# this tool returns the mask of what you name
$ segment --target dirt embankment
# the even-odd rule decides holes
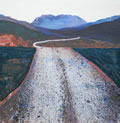
[[[64,41],[60,41],[54,42],[56,41],[48,42],[40,43],[36,44],[39,46],[50,47],[64,47],[79,48],[120,48],[120,44],[118,44],[107,42],[95,40],[82,39],[78,40],[80,39],[71,41],[66,41],[62,42]]]
[[[18,47],[22,47],[20,46],[25,47],[29,47],[31,43],[31,41],[24,41],[22,37],[20,37],[16,38],[14,35],[10,34],[9,35],[7,34],[3,35],[0,35],[0,46],[5,46]]]

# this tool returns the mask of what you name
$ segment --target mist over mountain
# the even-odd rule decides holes
[[[32,23],[32,25],[37,26],[35,27],[40,27],[52,29],[56,29],[69,28],[80,26],[87,24],[87,22],[83,19],[77,16],[67,15],[60,15],[56,16],[52,15],[43,15],[35,19]]]

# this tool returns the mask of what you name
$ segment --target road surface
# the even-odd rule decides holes
[[[61,39],[49,40],[39,41],[34,43],[33,46],[33,47],[37,48],[41,48],[37,45],[42,44],[52,42],[56,42],[63,41],[61,42],[68,41],[72,41],[80,39],[80,37],[76,37],[76,38],[65,39]]]
[[[37,49],[33,62],[32,66],[28,74],[25,79],[24,83],[21,87],[20,91],[14,96],[4,105],[0,109],[0,121],[7,123],[8,119],[10,122],[27,123],[120,123],[120,89],[117,88],[116,85],[105,79],[103,75],[96,70],[93,66],[89,64],[88,60],[76,52],[71,49],[63,48],[57,48],[39,47],[36,42],[34,45]]]

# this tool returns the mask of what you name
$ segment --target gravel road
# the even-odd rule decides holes
[[[14,96],[4,105],[0,107],[0,123],[59,123],[120,123],[120,89],[114,84],[105,79],[103,75],[96,70],[93,66],[88,63],[87,59],[86,59],[78,53],[71,49],[63,48],[51,48],[39,47],[36,52],[34,60],[31,68],[19,92]]]

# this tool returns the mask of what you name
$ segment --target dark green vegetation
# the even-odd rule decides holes
[[[4,20],[0,20],[0,35],[7,34],[13,34],[16,38],[21,37],[26,41],[27,40],[31,40],[32,42],[32,43],[36,41],[49,39],[53,39],[57,37],[54,36],[49,36],[45,34],[44,33],[39,31],[40,30],[37,30],[30,28],[23,26],[25,25],[15,23],[13,22],[8,21]]]
[[[107,42],[107,41],[115,43],[120,43],[120,19],[119,19],[117,20],[116,20],[112,22],[107,22],[99,24],[93,25],[83,30],[79,31],[78,35],[91,39],[94,39],[103,41]]]
[[[89,60],[93,62],[95,64],[105,73],[116,83],[119,88],[120,86],[120,48],[112,49],[100,49],[96,48],[92,49],[86,49],[74,48],[74,50],[78,52]]]
[[[75,28],[71,29],[73,28],[61,30],[52,30],[50,31],[54,32],[68,36],[72,36],[77,37],[75,36],[80,36],[84,38],[93,39],[107,42],[116,43],[120,43],[120,19],[116,19],[118,20],[115,20],[111,22],[106,22],[98,24],[95,24],[88,27],[84,29]]]
[[[26,48],[20,47],[22,48],[8,47],[1,47],[0,50],[0,100],[3,100],[7,95],[8,97],[8,94],[14,90],[21,84],[25,77],[30,67],[34,53],[35,53],[35,49],[33,48]]]

